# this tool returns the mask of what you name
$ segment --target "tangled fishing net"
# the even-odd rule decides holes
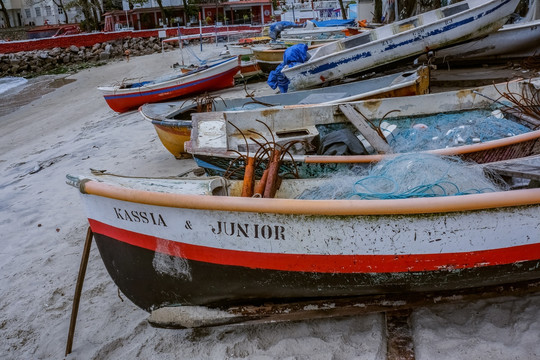
[[[324,179],[321,184],[311,189],[307,189],[298,197],[302,199],[396,199],[460,195],[498,191],[502,190],[496,177],[492,175],[486,176],[480,167],[475,167],[455,157],[444,157],[428,154],[417,153],[400,155],[380,162],[369,169],[364,174],[342,173],[337,173],[331,177]]]
[[[420,123],[416,123],[414,118],[400,120],[399,128],[403,130],[389,138],[389,143],[395,153],[400,153],[438,149],[458,146],[494,140],[529,132],[530,129],[513,121],[504,118],[500,115],[500,111],[493,113],[483,110],[455,113],[443,113],[422,118]]]

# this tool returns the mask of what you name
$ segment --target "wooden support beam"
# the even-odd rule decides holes
[[[387,351],[386,360],[415,360],[413,335],[410,325],[410,315],[413,309],[409,309],[405,309],[385,312],[387,345]]]
[[[356,110],[352,105],[348,104],[340,104],[338,106],[341,111],[347,118],[358,130],[364,137],[373,147],[380,155],[393,152],[388,144],[371,126]]]
[[[151,326],[167,328],[186,328],[207,327],[240,324],[253,324],[270,323],[362,315],[373,313],[385,313],[390,314],[390,321],[393,329],[404,328],[404,324],[399,325],[399,315],[404,319],[404,315],[418,307],[424,307],[436,304],[453,303],[483,299],[500,296],[520,296],[530,293],[540,291],[540,280],[530,282],[516,283],[480,288],[465,289],[452,291],[429,293],[403,293],[380,295],[369,295],[356,297],[340,298],[318,299],[287,303],[267,303],[260,305],[250,305],[234,306],[227,308],[211,308],[199,306],[180,306],[164,307],[153,311],[148,319]],[[406,344],[405,337],[400,340],[391,340],[397,344],[390,346],[395,347],[400,343]]]

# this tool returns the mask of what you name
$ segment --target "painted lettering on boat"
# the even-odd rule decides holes
[[[258,238],[266,239],[285,240],[285,228],[281,225],[252,224],[244,223],[226,222],[218,221],[216,225],[210,225],[212,232],[217,235],[224,235],[260,239]]]
[[[127,210],[118,208],[114,208],[117,219],[133,222],[167,227],[167,226],[162,215],[158,213],[140,211],[132,210]]]

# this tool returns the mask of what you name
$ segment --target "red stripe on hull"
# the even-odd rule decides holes
[[[192,85],[188,84],[178,85],[183,87],[176,90],[159,92],[158,94],[153,94],[161,89],[156,89],[146,92],[151,94],[148,95],[143,92],[139,93],[135,92],[130,94],[118,95],[127,97],[111,98],[105,99],[110,108],[115,111],[121,113],[137,108],[143,104],[163,101],[199,93],[206,91],[215,91],[234,86],[234,76],[239,70],[238,66],[219,75],[212,79],[200,79],[195,81]],[[110,97],[115,95],[106,95]]]
[[[383,273],[418,272],[476,268],[509,264],[526,261],[536,260],[540,259],[540,243],[490,250],[455,253],[430,254],[386,255],[327,255],[266,253],[221,249],[181,243],[129,231],[111,226],[89,218],[92,231],[144,249],[156,251],[158,239],[160,243],[160,250],[164,250],[166,254],[177,257],[180,253],[183,258],[207,263],[270,270],[328,273]],[[164,241],[168,246],[163,246]]]

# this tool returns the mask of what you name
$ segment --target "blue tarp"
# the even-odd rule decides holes
[[[276,69],[270,72],[267,82],[272,89],[276,89],[278,86],[281,93],[286,93],[288,90],[288,86],[290,82],[280,71],[287,65],[291,67],[298,64],[303,63],[307,61],[309,57],[307,52],[308,48],[306,44],[297,44],[290,47],[284,52],[283,61]]]
[[[355,23],[356,19],[349,19],[345,20],[339,19],[335,19],[333,20],[320,21],[310,20],[310,21],[314,23],[317,27],[326,27],[345,26],[351,26],[355,25]]]
[[[269,30],[269,35],[272,40],[276,40],[283,29],[290,28],[300,27],[303,25],[298,25],[293,22],[287,21],[281,21],[271,24]]]

